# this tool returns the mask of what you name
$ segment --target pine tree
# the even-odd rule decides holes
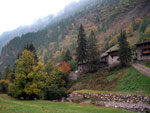
[[[148,22],[146,18],[144,16],[144,18],[141,23],[139,30],[139,32],[145,33],[143,32],[145,31],[148,24]]]
[[[68,49],[65,54],[64,58],[64,62],[65,60],[67,62],[72,60],[72,57],[69,49]]]
[[[81,24],[79,31],[77,43],[77,51],[76,49],[77,55],[77,59],[78,63],[82,64],[86,62],[87,60],[87,43],[86,36],[85,35],[83,26]]]
[[[127,41],[126,32],[125,31],[121,31],[121,32],[120,36],[118,40],[119,44],[119,58],[121,66],[124,67],[128,65],[128,64],[131,60],[131,50],[129,46],[129,43]]]
[[[98,67],[99,55],[98,49],[96,35],[95,37],[94,31],[91,31],[91,32],[88,42],[88,67],[90,72],[92,72],[97,71]]]

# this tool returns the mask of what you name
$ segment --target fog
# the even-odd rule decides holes
[[[80,0],[1,0],[0,3],[0,34],[1,34],[5,31],[13,30],[14,29],[20,26],[25,25],[29,25],[31,24],[40,18],[46,17],[47,16],[51,14],[56,15],[62,10],[64,9],[64,7],[72,2],[77,2]]]

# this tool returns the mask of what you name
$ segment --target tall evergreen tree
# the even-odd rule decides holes
[[[64,62],[65,60],[67,62],[72,60],[72,56],[69,49],[68,49],[65,54],[64,58]]]
[[[95,37],[94,31],[91,31],[91,32],[88,42],[88,67],[90,72],[92,72],[97,71],[98,67],[99,55],[98,49],[96,35]]]
[[[77,59],[78,63],[81,63],[82,64],[87,61],[87,42],[86,37],[84,31],[84,27],[83,29],[82,23],[79,30],[79,31],[77,43],[77,50],[76,48],[77,55]]]
[[[120,36],[118,40],[119,44],[119,58],[121,66],[124,67],[128,65],[128,64],[131,60],[131,50],[129,46],[129,43],[127,41],[126,32],[125,31],[121,31],[121,32]]]
[[[144,18],[141,23],[139,30],[139,32],[143,32],[144,34],[144,30],[145,31],[148,24],[148,22],[146,18],[144,16]]]

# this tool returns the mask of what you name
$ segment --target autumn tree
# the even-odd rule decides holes
[[[127,41],[126,32],[125,31],[121,31],[121,32],[120,36],[118,40],[119,44],[119,58],[121,66],[124,67],[128,65],[128,64],[131,60],[131,50],[129,46],[129,43]]]
[[[24,47],[24,51],[25,49],[29,51],[30,51],[34,54],[34,58],[37,64],[38,60],[38,58],[36,52],[36,50],[32,42],[30,43],[25,46]]]
[[[64,61],[65,62],[62,62],[60,69],[66,72],[72,71],[71,70],[71,69],[69,65]]]
[[[76,48],[77,59],[78,63],[81,63],[82,64],[86,62],[87,60],[87,42],[86,37],[84,31],[84,27],[83,29],[82,23],[79,30],[79,31],[77,43],[77,50]]]
[[[91,33],[89,37],[88,44],[88,58],[87,56],[88,60],[88,63],[89,71],[92,72],[96,71],[98,68],[99,54],[98,49],[96,35],[95,37],[94,31],[91,31]]]
[[[35,66],[35,62],[36,62],[34,58],[34,54],[31,52],[25,49],[26,50],[23,50],[22,54],[19,58],[19,59],[16,60],[15,71],[15,79],[10,91],[11,95],[15,97],[24,97],[29,96],[27,92],[25,91],[25,87],[26,88],[30,87],[30,85],[27,86],[27,83],[30,81],[32,81],[32,79],[29,79],[28,76],[33,70],[33,66]]]
[[[27,79],[26,85],[25,86],[24,91],[26,94],[27,95],[28,95],[30,99],[32,99],[36,97],[37,98],[44,98],[44,92],[43,90],[45,86],[46,77],[46,73],[44,71],[44,67],[43,63],[39,62],[38,65],[34,66],[33,67],[33,71],[28,74],[26,79]]]

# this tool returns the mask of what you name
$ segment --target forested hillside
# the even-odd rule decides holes
[[[117,38],[122,28],[127,31],[129,41],[133,43],[130,44],[133,45],[137,42],[149,38],[150,30],[149,26],[150,20],[149,22],[150,14],[150,0],[91,0],[82,0],[78,3],[72,4],[65,9],[63,13],[58,16],[55,22],[50,24],[45,28],[36,32],[30,32],[21,36],[22,37],[16,37],[12,40],[5,46],[2,49],[0,60],[0,70],[2,70],[8,65],[13,66],[18,54],[22,51],[23,47],[28,43],[33,43],[36,49],[39,60],[45,62],[49,59],[53,59],[53,61],[58,62],[62,62],[62,57],[67,49],[70,49],[73,56],[75,56],[76,44],[77,37],[79,25],[83,24],[87,38],[90,34],[91,30],[95,32],[98,39],[99,45],[99,51],[105,50],[111,47],[117,43]],[[68,15],[62,16],[65,12],[66,10]],[[145,27],[143,31],[142,25]],[[141,28],[141,31],[137,30]]]

